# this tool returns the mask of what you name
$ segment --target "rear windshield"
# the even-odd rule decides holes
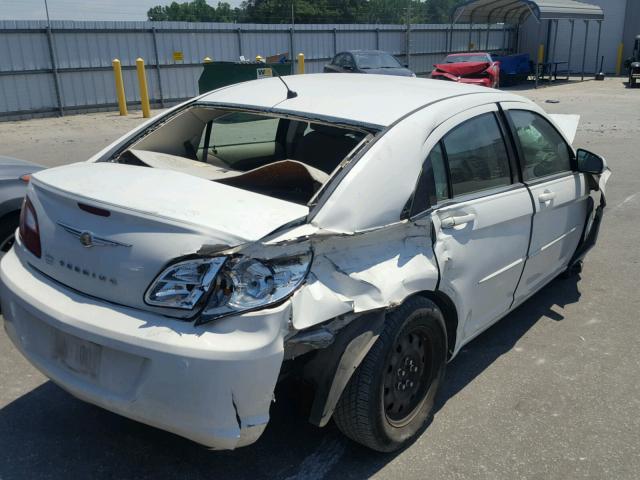
[[[489,61],[487,55],[450,55],[446,57],[444,63],[457,63],[478,62],[485,62]]]
[[[305,204],[311,200],[345,158],[368,138],[368,132],[361,130],[311,121],[199,106],[194,106],[186,109],[134,141],[114,159],[119,162],[139,166],[174,170],[293,202]]]
[[[353,53],[359,68],[364,69],[393,68],[402,68],[402,66],[394,56],[384,53]]]

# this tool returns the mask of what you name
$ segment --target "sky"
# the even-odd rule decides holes
[[[117,20],[124,21],[129,20],[133,21],[146,20],[146,12],[151,6],[169,4],[173,0],[47,0],[51,20]],[[0,20],[41,20],[46,19],[44,0],[0,0]],[[242,0],[225,0],[233,6],[239,5]],[[212,5],[217,4],[217,0],[207,0]],[[189,0],[177,0],[181,3]]]

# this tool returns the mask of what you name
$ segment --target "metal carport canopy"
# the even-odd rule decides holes
[[[455,9],[452,19],[454,23],[502,23],[521,24],[529,15],[534,15],[538,22],[545,20],[577,19],[588,20],[604,20],[604,13],[599,6],[572,0],[471,0],[464,3]]]

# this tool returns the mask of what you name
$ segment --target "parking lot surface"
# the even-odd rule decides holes
[[[134,422],[77,400],[50,382],[21,357],[0,329],[0,480],[23,478],[236,478],[243,479],[276,478],[294,479],[353,478],[407,479],[476,478],[499,479],[638,478],[640,465],[640,296],[637,285],[640,280],[640,90],[627,89],[619,77],[600,82],[573,83],[517,92],[534,100],[551,113],[577,113],[583,117],[574,144],[604,155],[614,173],[607,187],[607,206],[598,245],[587,257],[582,274],[567,280],[557,279],[462,350],[449,367],[432,424],[416,442],[397,454],[373,453],[343,438],[333,424],[322,430],[309,425],[294,400],[300,393],[288,387],[277,390],[271,423],[256,445],[230,452],[214,452],[170,434]],[[141,121],[139,112],[125,119],[112,112],[62,118],[0,123],[0,153],[52,166],[83,160]]]

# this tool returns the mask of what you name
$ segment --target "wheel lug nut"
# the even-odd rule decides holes
[[[409,388],[413,388],[414,384],[415,383],[411,381],[410,383],[409,381]]]

